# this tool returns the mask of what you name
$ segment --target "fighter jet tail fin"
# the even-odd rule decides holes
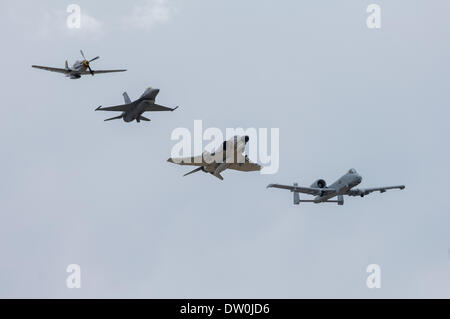
[[[186,176],[192,174],[201,170],[202,170],[203,167],[199,167],[183,175],[184,176]]]
[[[218,179],[223,180],[224,179],[220,173],[213,173],[213,176],[217,177]]]
[[[130,104],[131,102],[131,100],[128,95],[127,92],[124,92],[123,94],[124,100],[126,104]]]
[[[151,121],[151,120],[141,115],[139,116],[139,120],[147,121]]]
[[[300,201],[300,197],[298,192],[293,192],[293,204],[295,205],[299,205]],[[298,183],[295,183],[292,185],[297,186],[298,186]]]

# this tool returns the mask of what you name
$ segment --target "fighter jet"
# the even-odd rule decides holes
[[[299,187],[297,183],[294,183],[293,186],[276,184],[269,184],[266,188],[277,188],[290,190],[293,194],[293,199],[294,205],[298,205],[301,202],[323,203],[325,202],[329,203],[332,202],[342,206],[344,203],[343,195],[354,196],[359,196],[363,197],[373,192],[380,191],[378,192],[383,193],[390,189],[399,189],[403,190],[405,187],[404,185],[369,188],[363,188],[359,189],[354,187],[360,184],[363,178],[357,173],[355,169],[350,169],[349,171],[335,182],[328,187],[324,179],[317,180],[309,187]],[[316,196],[313,200],[300,200],[299,193],[303,193]],[[337,200],[332,200],[331,198],[336,197],[337,195]]]
[[[71,79],[79,79],[83,75],[91,74],[91,75],[104,73],[123,72],[127,69],[109,70],[92,70],[89,63],[100,58],[99,56],[98,56],[90,60],[86,59],[82,50],[80,50],[83,60],[75,62],[71,68],[69,68],[67,60],[65,62],[65,68],[57,68],[42,66],[32,65],[33,68],[35,68],[64,74]]]
[[[126,122],[131,122],[135,119],[138,123],[142,120],[145,121],[149,121],[151,120],[141,115],[145,112],[150,111],[173,111],[179,107],[172,108],[156,104],[155,100],[160,90],[149,87],[145,91],[140,97],[132,103],[126,91],[123,94],[124,100],[126,104],[116,106],[108,107],[104,107],[100,106],[94,111],[118,111],[123,113],[118,116],[103,120],[108,121],[118,119],[122,119]]]
[[[231,169],[241,171],[257,171],[261,170],[261,166],[259,164],[253,163],[249,160],[248,156],[243,154],[246,146],[249,140],[249,136],[235,136],[231,139],[223,142],[223,143],[216,151],[211,153],[206,151],[201,155],[193,157],[179,158],[169,158],[168,161],[169,162],[181,165],[199,166],[199,167],[183,175],[186,176],[199,171],[209,173],[221,180],[224,180],[220,173],[227,169]]]

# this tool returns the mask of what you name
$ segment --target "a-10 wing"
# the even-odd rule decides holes
[[[347,195],[352,196],[364,196],[369,194],[373,192],[380,191],[378,192],[383,193],[391,189],[398,189],[402,190],[406,187],[403,185],[399,185],[395,186],[391,186],[381,187],[372,188],[356,189],[352,189],[347,192]]]
[[[292,192],[303,193],[316,196],[326,194],[331,192],[335,192],[335,190],[334,189],[326,188],[315,188],[296,186],[287,185],[275,184],[270,184],[266,187],[269,188],[277,188],[290,190]]]

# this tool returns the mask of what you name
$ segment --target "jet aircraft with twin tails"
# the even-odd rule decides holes
[[[332,202],[340,205],[344,205],[344,195],[353,196],[359,196],[363,197],[373,192],[378,192],[383,193],[391,189],[399,189],[403,190],[406,186],[402,185],[367,188],[353,188],[361,183],[362,179],[361,175],[359,175],[355,169],[350,169],[348,172],[328,187],[324,179],[319,179],[313,183],[310,187],[302,187],[295,183],[293,185],[269,184],[266,188],[277,188],[290,190],[293,194],[293,199],[295,206],[302,202],[322,203],[326,202],[328,203]],[[301,200],[299,194],[300,193],[308,194],[316,197],[311,200]],[[337,196],[337,200],[332,199]]]
[[[167,162],[183,165],[198,166],[197,168],[185,174],[184,176],[200,171],[211,174],[221,180],[224,180],[221,174],[224,170],[229,169],[248,172],[249,171],[257,171],[261,170],[261,166],[259,164],[251,162],[247,155],[244,154],[246,145],[249,140],[249,136],[234,136],[233,138],[223,142],[221,146],[212,153],[206,151],[202,154],[198,156],[182,158],[169,158]]]
[[[145,91],[140,97],[132,103],[126,91],[123,94],[125,104],[116,106],[106,107],[99,106],[95,111],[117,111],[122,112],[121,115],[103,120],[108,121],[118,119],[122,119],[126,122],[131,122],[135,120],[139,123],[141,121],[150,121],[150,119],[145,117],[142,115],[144,112],[167,111],[173,111],[179,107],[172,108],[165,106],[160,105],[155,103],[156,96],[157,96],[160,90],[149,87]]]

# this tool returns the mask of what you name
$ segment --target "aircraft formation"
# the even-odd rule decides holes
[[[344,196],[358,196],[363,197],[373,192],[383,193],[391,189],[398,189],[402,190],[406,187],[402,185],[368,188],[354,188],[361,183],[362,178],[355,169],[351,169],[335,182],[328,186],[324,179],[318,179],[308,187],[298,186],[298,182],[292,185],[270,184],[266,188],[273,188],[286,189],[293,193],[293,203],[298,206],[300,202],[322,203],[336,203],[340,205],[344,205]],[[223,142],[221,146],[212,153],[205,151],[201,155],[184,158],[168,158],[168,162],[180,165],[195,166],[197,167],[182,176],[186,176],[199,171],[209,173],[218,179],[223,180],[221,173],[228,169],[246,172],[261,170],[261,165],[252,162],[245,153],[246,146],[249,141],[249,136],[234,136],[233,138]],[[178,106],[172,108],[167,106],[156,104],[156,98],[161,90],[149,87],[144,92],[138,99],[132,102],[127,93],[123,92],[124,104],[106,107],[99,106],[94,111],[109,111],[122,112],[117,116],[103,120],[105,121],[121,119],[125,122],[151,121],[142,113],[160,111],[175,111]],[[32,65],[33,68],[64,74],[71,79],[79,79],[83,75],[92,75],[106,73],[126,72],[126,69],[99,70],[91,69],[90,63],[97,60],[100,56],[87,60],[82,50],[79,51],[84,60],[77,60],[70,69],[66,59],[64,68],[57,68],[44,66]],[[300,199],[300,193],[316,196],[308,200]]]

